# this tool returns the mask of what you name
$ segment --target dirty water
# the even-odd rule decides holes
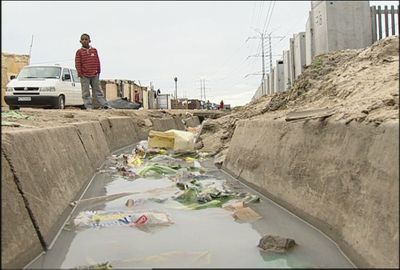
[[[353,266],[332,241],[315,229],[295,216],[289,213],[255,191],[236,180],[214,166],[211,158],[202,160],[201,165],[210,177],[207,181],[225,182],[230,189],[236,192],[245,192],[259,196],[261,200],[257,203],[248,203],[249,207],[263,217],[251,222],[234,220],[233,212],[220,207],[214,207],[198,210],[190,210],[173,198],[181,191],[168,176],[138,178],[132,179],[120,175],[116,170],[112,170],[113,161],[110,157],[104,164],[102,168],[94,177],[83,198],[83,199],[131,191],[133,194],[108,201],[101,200],[79,203],[49,251],[39,257],[25,268],[29,269],[60,268],[75,269],[107,263],[115,269],[125,268],[190,267],[269,268],[348,268]],[[74,219],[83,211],[104,211],[108,213],[143,212],[153,211],[167,214],[172,223],[156,226],[128,226],[123,223],[107,224],[103,227],[89,226],[74,226]],[[261,251],[257,246],[261,237],[267,234],[277,235],[295,240],[297,245],[283,254]],[[117,154],[131,154],[134,145],[121,150]],[[134,203],[130,209],[127,205],[127,199],[133,199]]]

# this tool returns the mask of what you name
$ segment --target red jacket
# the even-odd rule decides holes
[[[93,77],[99,74],[101,70],[100,66],[100,62],[96,48],[90,47],[87,49],[83,47],[78,50],[77,49],[75,60],[75,66],[79,77]]]

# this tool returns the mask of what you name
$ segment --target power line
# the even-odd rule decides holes
[[[227,79],[231,77],[233,73],[235,73],[243,68],[245,68],[245,69],[252,66],[255,62],[255,59],[254,59],[251,61],[246,61],[249,59],[247,58],[246,58],[236,66],[229,71],[228,74],[221,79],[215,79],[212,81],[222,81]],[[260,53],[261,51],[261,47],[258,47],[257,52]],[[245,43],[247,43],[248,39],[247,39]],[[246,63],[247,62],[247,65],[243,65]]]
[[[271,36],[272,33],[270,33],[266,36],[268,36],[269,46],[269,55],[270,55],[269,59],[270,65],[270,70],[269,70],[271,73],[272,69],[272,38],[280,38],[281,40],[285,38],[285,36]]]
[[[270,23],[271,17],[272,19],[273,10],[275,6],[276,1],[274,1],[273,4],[269,18],[268,23],[265,28],[263,32],[264,33],[266,33],[268,29]]]
[[[247,39],[260,39],[261,41],[261,48],[262,66],[262,95],[266,94],[265,93],[264,80],[265,82],[265,51],[264,42],[266,38],[267,38],[263,32],[259,32],[257,33],[261,36],[259,37],[250,37]],[[255,75],[257,74],[252,74]]]
[[[254,0],[253,5],[253,9],[251,19],[250,25],[253,25],[254,19],[254,15],[256,6],[256,2]]]
[[[225,67],[228,62],[232,60],[237,53],[243,48],[246,43],[247,45],[247,40],[246,40],[226,59],[220,67],[221,68]],[[254,17],[256,6],[257,1],[254,1],[253,4],[252,14],[250,18],[250,25],[252,25],[254,21]],[[246,61],[245,59],[243,62],[241,62],[228,72],[228,74],[230,74],[239,69],[237,68],[241,68]],[[227,79],[229,76],[230,75],[226,76],[221,79],[217,79],[217,81],[221,81]],[[215,74],[212,75],[215,77]]]
[[[200,100],[206,100],[206,89],[210,89],[211,88],[206,88],[206,84],[205,84],[207,80],[205,79],[200,79]]]
[[[270,2],[269,5],[265,21],[263,28],[262,27],[263,31],[261,32],[265,33],[266,25],[270,15],[269,15],[271,8],[273,2]]]
[[[241,48],[244,48],[242,47],[246,44],[246,40],[236,51],[235,50],[233,54],[231,54],[231,56],[223,63],[224,64],[220,66],[223,67],[229,62],[229,59],[230,61],[233,57],[233,56],[239,52]]]
[[[229,78],[235,73],[240,70],[247,71],[249,67],[251,68],[256,62],[256,58],[252,59],[253,60],[247,61],[248,59],[247,57],[245,60],[240,63],[228,73],[229,74],[221,79],[215,80],[213,81],[221,81],[225,80]],[[257,26],[261,21],[262,12],[266,6],[266,2],[262,1],[258,6],[259,7],[255,17],[255,10],[257,6],[256,2],[253,3],[253,10],[251,18],[251,25],[255,22]],[[256,49],[255,53],[259,54],[263,52],[264,46],[263,47],[261,43],[258,43],[256,48],[253,44],[253,46],[251,46],[251,53],[254,53],[254,49]],[[273,5],[270,1],[267,12],[267,16],[264,23],[264,27],[270,20],[270,18],[272,14],[272,9]],[[235,53],[240,50],[247,41],[226,61],[225,60],[225,64],[232,58]],[[241,79],[239,82],[243,80],[243,78],[241,75]],[[247,62],[247,65],[244,64]],[[264,57],[268,58],[267,56]]]
[[[262,2],[259,2],[259,6],[257,12],[258,10],[257,15],[256,19],[257,17],[255,24],[255,26],[258,26],[260,21],[261,15],[262,14],[261,11]]]

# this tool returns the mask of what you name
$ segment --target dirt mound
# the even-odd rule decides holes
[[[399,119],[399,36],[392,36],[377,42],[368,48],[362,49],[337,51],[317,56],[313,61],[296,80],[292,88],[288,91],[260,98],[234,111],[230,114],[215,120],[210,119],[205,122],[199,138],[199,143],[204,151],[226,152],[238,120],[259,117],[276,119],[286,117],[289,112],[296,112],[309,110],[328,109],[333,112],[329,117],[335,120],[343,120],[347,123],[354,121],[363,122],[377,126],[383,122],[392,119]]]

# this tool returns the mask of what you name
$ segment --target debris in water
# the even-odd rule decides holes
[[[83,266],[79,266],[76,268],[74,269],[91,269],[104,270],[108,270],[112,269],[112,265],[108,262],[104,262],[106,263],[100,263],[95,265]]]
[[[239,208],[234,211],[233,216],[236,220],[238,220],[246,222],[253,222],[262,218],[259,214],[252,209],[248,207],[240,208]]]
[[[128,225],[131,227],[145,225],[168,225],[172,223],[170,219],[167,214],[160,212],[145,212],[147,213],[139,214],[134,214],[130,215],[131,222]]]
[[[120,198],[121,197],[123,197],[134,194],[138,194],[137,193],[129,192],[125,192],[121,193],[113,194],[103,196],[93,197],[91,198],[74,201],[70,203],[70,207],[71,205],[72,207],[78,204],[79,203],[85,202],[102,201],[108,201]]]
[[[135,203],[133,199],[128,199],[126,203],[125,202],[126,207],[130,208],[134,208],[132,207],[136,204]]]
[[[193,133],[185,131],[172,129],[164,132],[157,131],[151,130],[149,134],[148,141],[148,146],[153,148],[157,148],[172,149],[176,151],[190,151],[194,150],[194,143],[195,137]]]
[[[231,199],[231,196],[221,195],[222,193],[215,192],[215,189],[210,189],[208,194],[207,191],[199,192],[198,188],[193,186],[183,191],[179,196],[178,195],[175,199],[186,207],[193,210],[198,210],[206,208],[215,207],[221,207],[223,203]]]
[[[143,161],[140,157],[139,155],[133,155],[128,161],[128,165],[130,166],[134,166],[136,167],[142,165]]]
[[[168,225],[173,223],[170,219],[168,215],[162,212],[154,211],[139,212],[125,211],[82,211],[78,215],[74,220],[75,226],[86,227],[88,226],[94,228],[101,228],[118,225],[138,226],[143,225]]]
[[[223,208],[230,211],[235,211],[241,208],[244,208],[244,202],[240,200],[232,200],[222,205],[222,209]]]
[[[155,164],[149,164],[151,165],[147,165],[142,169],[138,172],[138,175],[143,176],[154,174],[159,175],[174,174],[178,171],[177,170],[170,168],[171,167]]]
[[[148,150],[148,142],[147,140],[143,140],[139,142],[134,149],[133,148],[132,154],[136,154],[142,157],[143,157]]]
[[[258,247],[264,251],[269,251],[281,253],[285,252],[296,245],[295,241],[293,239],[280,237],[281,236],[270,235],[266,235],[261,238],[259,242]]]

